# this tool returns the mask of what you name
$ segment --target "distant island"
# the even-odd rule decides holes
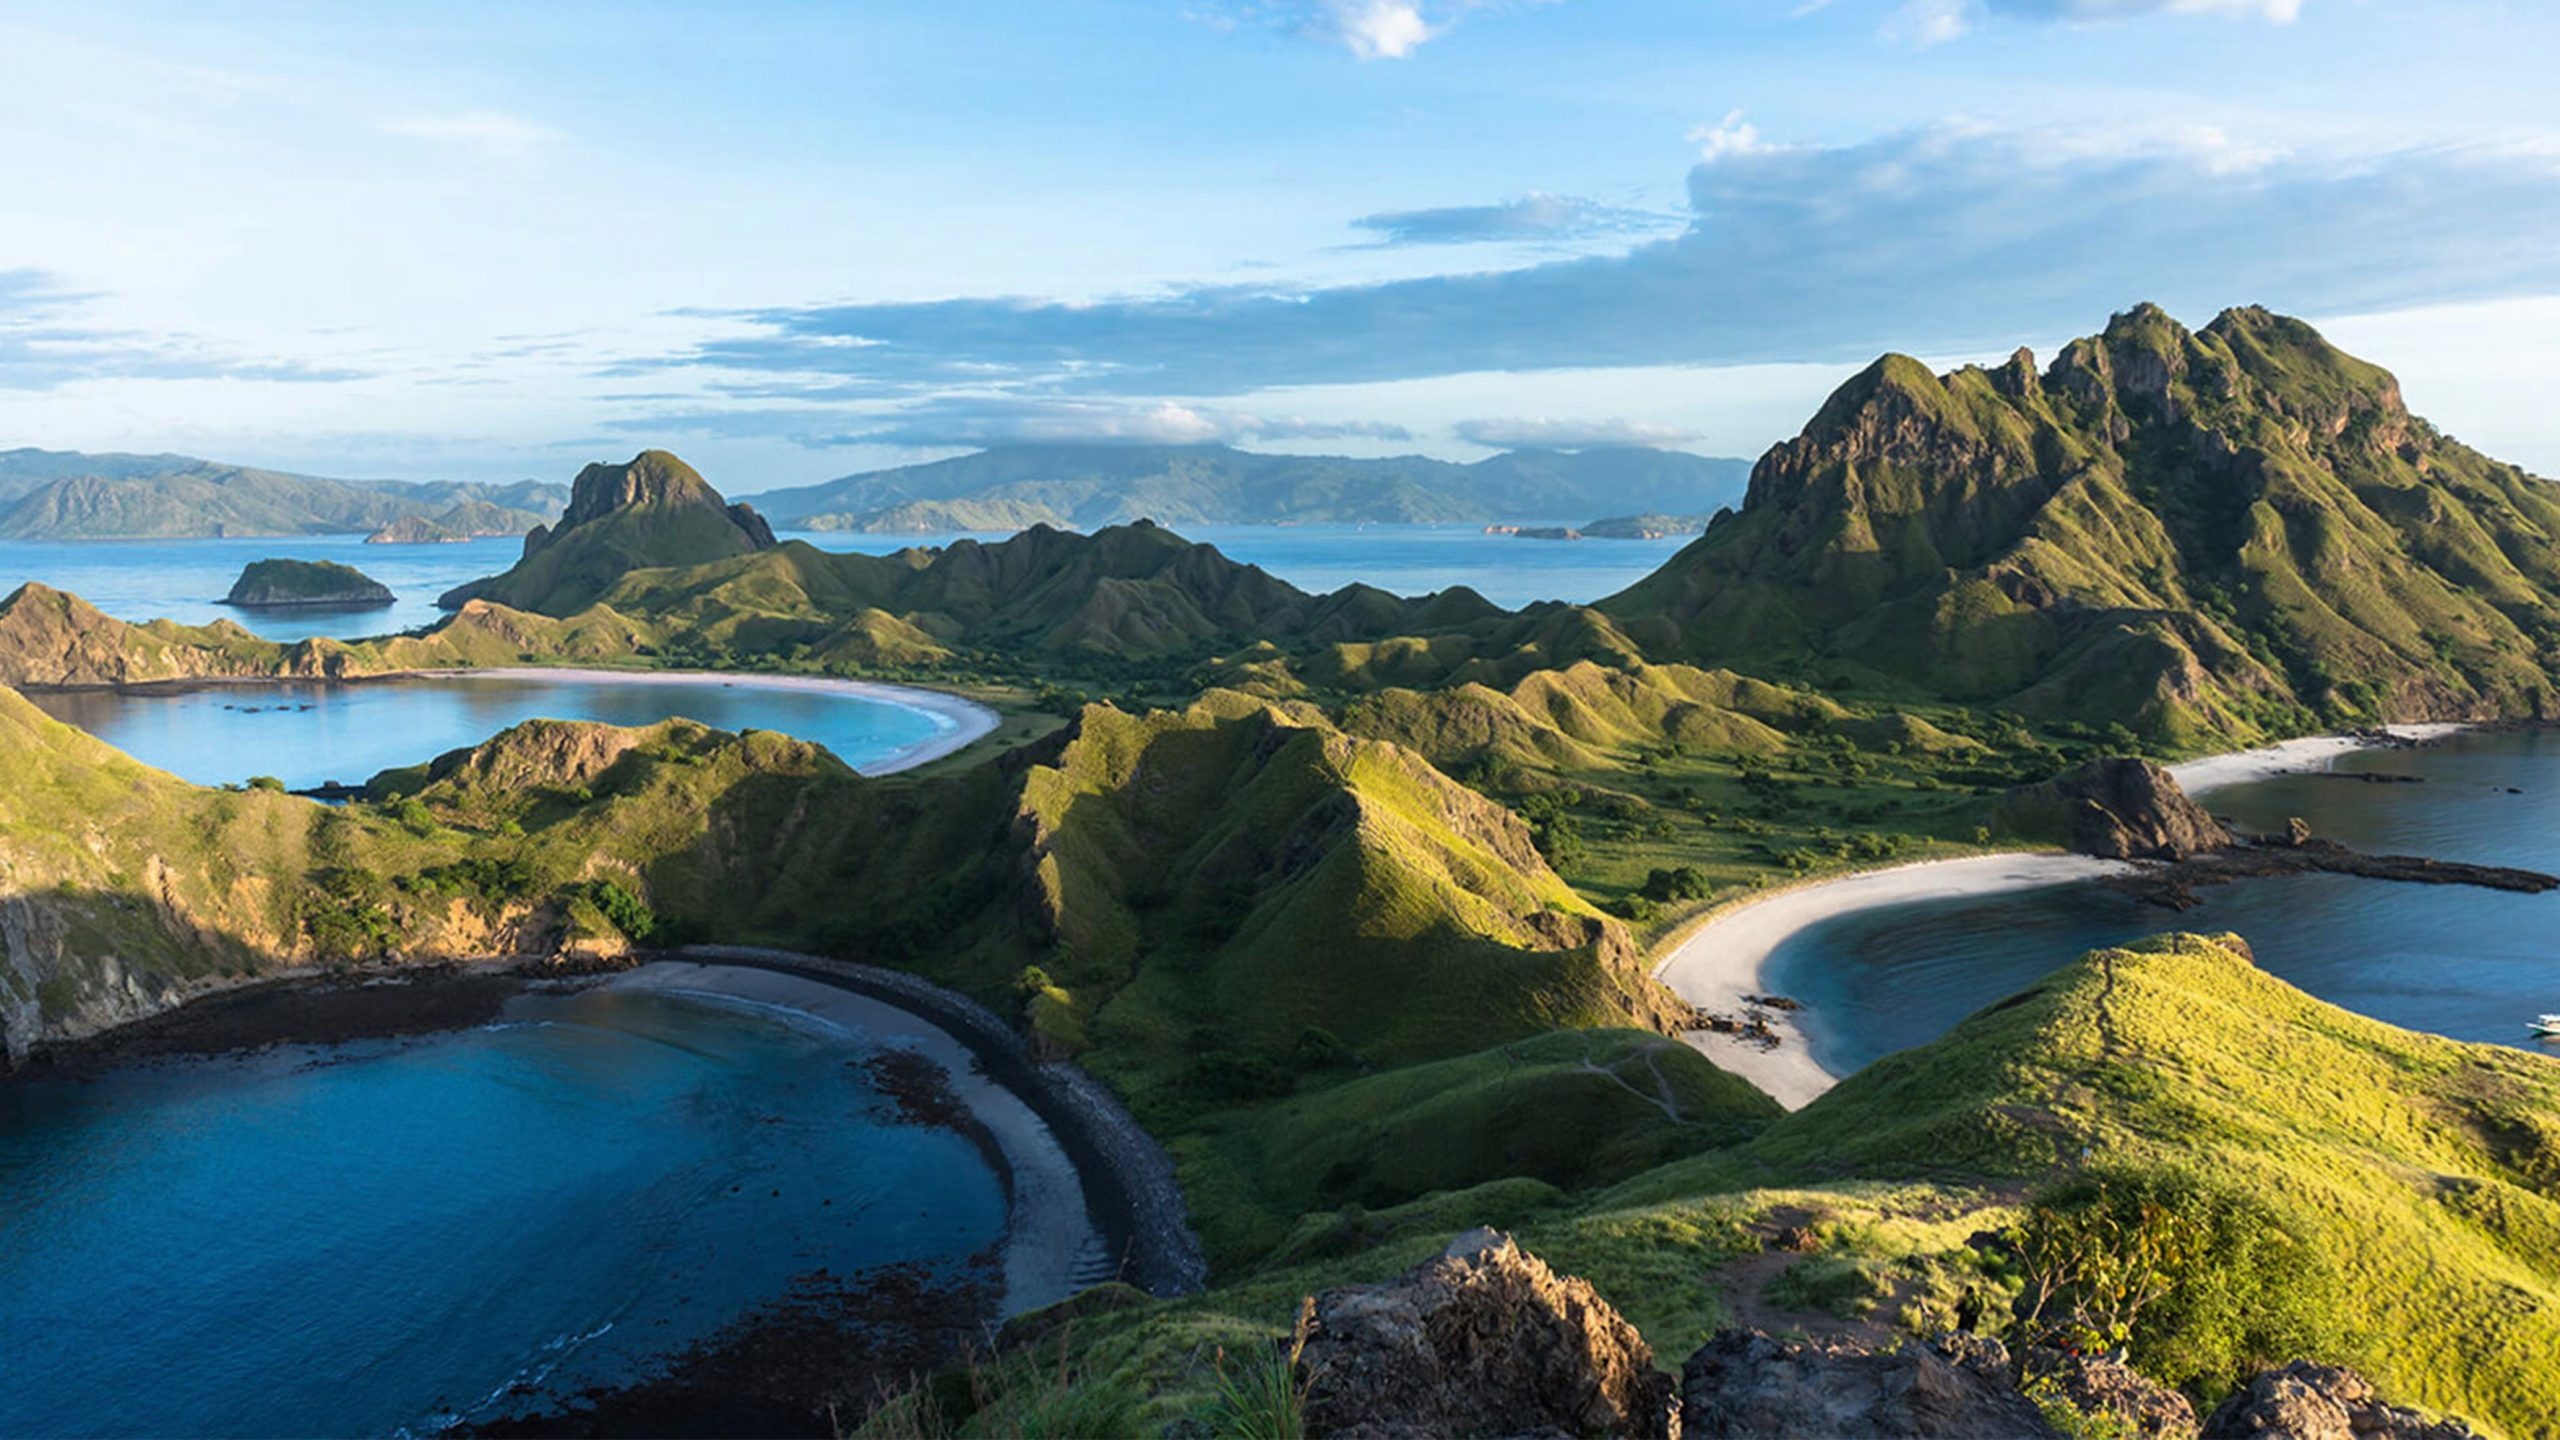
[[[1486,525],[1485,533],[1510,535],[1517,538],[1547,540],[1608,539],[1629,540],[1655,540],[1701,534],[1707,527],[1710,517],[1649,513],[1600,519],[1579,527]]]
[[[1217,446],[1052,444],[1004,446],[932,463],[855,474],[821,484],[754,495],[758,508],[782,529],[887,533],[1022,530],[1034,525],[1091,530],[1144,518],[1163,524],[1450,524],[1535,521],[1579,513],[1704,512],[1739,501],[1750,462],[1637,447],[1510,451],[1468,464],[1417,456],[1370,458],[1268,454]]]
[[[390,606],[396,598],[389,588],[352,567],[332,561],[277,558],[255,561],[245,567],[222,603],[240,608],[286,608],[301,607],[356,608]]]
[[[388,528],[416,518],[434,526],[427,539],[523,533],[556,511],[566,498],[565,487],[547,482],[355,481],[291,474],[168,454],[95,454],[22,448],[0,452],[0,539],[192,538],[344,533],[384,534]]]

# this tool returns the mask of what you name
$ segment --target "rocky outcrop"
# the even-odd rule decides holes
[[[2201,1430],[2204,1440],[2479,1440],[2478,1434],[2456,1420],[2432,1420],[2420,1413],[2384,1403],[2367,1380],[2351,1369],[2300,1360],[2256,1376],[2213,1411]]]
[[[1814,1436],[1856,1440],[2059,1440],[2060,1433],[2020,1391],[2002,1345],[1959,1332],[1886,1352],[1849,1342],[1783,1340],[1758,1331],[1724,1331],[1694,1353],[1682,1370],[1681,1434],[1691,1440],[1768,1440]]]
[[[194,630],[162,620],[141,627],[110,617],[76,596],[30,581],[0,601],[0,684],[16,687],[89,687],[271,672],[262,663],[274,650],[228,620]]]
[[[1297,1368],[1311,1433],[1383,1440],[1445,1436],[1589,1435],[1667,1437],[1678,1433],[1673,1379],[1655,1368],[1651,1350],[1635,1329],[1580,1278],[1558,1276],[1499,1232],[1480,1229],[1460,1236],[1440,1255],[1387,1284],[1332,1289],[1311,1301]]]
[[[2139,757],[2094,760],[2052,780],[2011,791],[1995,809],[1995,824],[2007,834],[2064,845],[2074,852],[2104,858],[2181,860],[2228,847],[2234,838],[2217,820],[2188,797],[2165,769]]]
[[[2195,1440],[2199,1427],[2193,1406],[2183,1394],[2146,1378],[2121,1361],[2038,1348],[2026,1356],[2025,1371],[2030,1383],[2042,1382],[2084,1414],[2113,1421],[2117,1432],[2137,1440]]]
[[[250,562],[232,586],[223,603],[240,608],[283,608],[302,607],[345,608],[390,606],[396,599],[391,589],[350,566],[324,560],[273,558]]]
[[[534,527],[526,534],[521,559],[506,572],[457,587],[439,598],[439,605],[451,610],[476,597],[543,614],[565,616],[590,605],[632,570],[697,566],[774,548],[778,543],[768,523],[747,504],[727,502],[697,471],[669,452],[650,450],[621,465],[589,464],[574,480],[571,501],[556,525]]]

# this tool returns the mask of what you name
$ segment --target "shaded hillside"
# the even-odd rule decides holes
[[[2116,318],[2103,335],[2075,342],[2041,372],[2023,351],[2004,366],[1935,376],[1907,357],[1888,356],[1840,388],[1804,431],[1758,463],[1745,506],[1640,584],[1601,604],[1648,652],[1774,673],[1889,684],[2048,718],[2131,725],[2168,741],[2242,740],[2323,721],[2541,715],[2553,705],[2549,668],[2560,633],[2560,489],[2463,446],[2407,412],[2390,374],[2336,350],[2305,324],[2257,310],[2230,310],[2196,333],[2148,305]]]
[[[432,825],[413,831],[366,807],[328,808],[266,788],[226,791],[198,788],[132,760],[83,732],[48,718],[12,690],[0,690],[0,834],[0,927],[7,939],[0,967],[0,1036],[13,1063],[32,1046],[76,1037],[169,1008],[203,989],[337,956],[376,952],[396,942],[404,959],[421,962],[532,948],[552,919],[530,894],[474,894],[434,886],[402,890],[396,930],[382,897],[464,855],[472,841]]]
[[[94,455],[21,449],[0,453],[0,538],[76,538],[233,536],[368,532],[399,521],[454,513],[462,506],[483,533],[515,533],[540,522],[540,511],[559,502],[560,487],[527,482],[499,485],[464,482],[359,482],[304,476],[210,462],[183,456]]]
[[[1146,518],[1168,525],[1232,523],[1436,523],[1567,519],[1582,514],[1659,510],[1700,514],[1734,499],[1747,468],[1744,462],[1640,448],[1508,452],[1466,465],[1411,455],[1382,459],[1262,454],[1218,446],[1074,445],[1009,445],[947,460],[854,475],[819,485],[768,492],[754,498],[777,523],[794,528],[900,531],[1021,528],[1037,523],[1092,529]]]

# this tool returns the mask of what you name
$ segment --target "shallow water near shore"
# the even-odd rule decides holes
[[[1767,985],[1808,1005],[1800,1020],[1817,1060],[1844,1075],[1885,1054],[1935,1039],[1972,1012],[2026,988],[2050,970],[2093,948],[2166,932],[2236,932],[2248,940],[2261,967],[2318,997],[2388,1023],[2460,1039],[2536,1046],[2524,1028],[2531,1015],[2560,1009],[2560,894],[2528,894],[2308,874],[2199,889],[2202,905],[2182,913],[2144,904],[2088,882],[1992,896],[1911,902],[1851,913],[1806,928],[1776,948],[1766,966]],[[2281,776],[2215,790],[2207,807],[2251,831],[2280,831],[2289,817],[2303,817],[2317,834],[2358,849],[2560,872],[2560,732],[2472,732],[2420,749],[2363,751],[2341,758],[2336,772],[2421,775],[2423,784],[2363,783],[2308,774]]]
[[[637,727],[680,715],[723,730],[766,729],[823,745],[846,763],[863,769],[950,732],[950,718],[887,699],[737,676],[680,684],[643,677],[478,674],[335,682],[288,681],[216,684],[183,689],[30,693],[28,698],[54,717],[86,730],[137,759],[200,784],[238,783],[258,775],[275,776],[294,789],[332,782],[360,784],[383,769],[418,764],[532,718],[587,720]]]
[[[586,1386],[634,1380],[647,1361],[683,1349],[822,1268],[839,1280],[905,1261],[955,1268],[1003,1237],[1005,1186],[969,1136],[910,1123],[865,1067],[874,1038],[692,998],[606,988],[514,999],[499,1024],[453,1034],[130,1065],[94,1079],[0,1084],[0,1335],[10,1336],[10,1383],[0,1386],[0,1434],[383,1434],[533,1407]]]

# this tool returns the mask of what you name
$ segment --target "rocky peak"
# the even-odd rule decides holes
[[[646,450],[621,466],[591,462],[574,478],[571,500],[559,523],[528,536],[528,554],[570,530],[625,511],[700,508],[721,511],[745,533],[754,549],[771,548],[777,543],[768,524],[746,503],[729,503],[691,466],[666,450]]]
[[[2012,400],[2032,401],[2040,396],[2042,387],[2035,357],[2030,348],[2020,347],[2004,364],[1988,372],[1988,376],[1995,389]]]

